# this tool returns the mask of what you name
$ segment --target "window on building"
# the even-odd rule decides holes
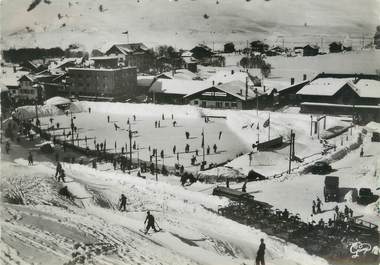
[[[198,105],[198,100],[194,100],[194,105]]]
[[[225,107],[228,108],[230,107],[230,103],[229,102],[225,102]]]
[[[237,108],[237,103],[236,102],[232,102],[231,105],[231,107]]]

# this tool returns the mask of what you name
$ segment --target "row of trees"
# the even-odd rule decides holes
[[[271,71],[271,65],[264,60],[263,56],[259,55],[253,55],[249,57],[243,57],[240,61],[240,65],[245,68],[258,68],[260,69],[262,74],[264,77],[268,77],[270,75]]]
[[[6,50],[2,50],[4,60],[8,62],[17,63],[22,63],[28,61],[43,59],[65,57],[69,58],[78,57],[84,57],[88,58],[89,54],[84,48],[77,44],[70,44],[64,51],[61,47],[47,48],[49,49],[36,47],[37,48],[23,48],[17,49],[13,48]]]

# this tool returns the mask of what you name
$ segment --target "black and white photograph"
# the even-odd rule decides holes
[[[0,90],[1,94],[0,163],[0,264],[9,265],[354,265],[380,265],[380,0],[0,0]]]

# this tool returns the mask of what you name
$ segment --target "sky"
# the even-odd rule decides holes
[[[363,36],[372,37],[376,26],[380,24],[380,0],[273,0],[267,1],[261,0],[138,0],[106,0],[51,0],[49,5],[42,0],[34,9],[26,11],[33,0],[1,0],[1,44],[2,48],[17,47],[41,47],[64,46],[73,43],[79,43],[90,49],[94,48],[103,49],[116,42],[133,42],[143,42],[152,47],[162,44],[168,44],[181,48],[190,48],[194,44],[203,42],[218,49],[224,42],[233,41],[238,46],[244,46],[248,40],[263,39],[270,43],[282,43],[283,38],[286,46],[294,46],[301,42],[308,43],[319,42],[322,37],[328,40],[343,40],[349,38],[357,39]],[[104,12],[98,11],[101,4]],[[120,33],[129,31],[129,36]]]

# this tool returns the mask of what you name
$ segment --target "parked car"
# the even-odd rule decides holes
[[[335,176],[326,176],[325,179],[324,194],[325,202],[334,201],[338,202],[339,198],[339,177]]]
[[[322,161],[319,161],[314,163],[311,169],[312,174],[327,174],[331,172],[332,171],[332,167],[326,162]]]

